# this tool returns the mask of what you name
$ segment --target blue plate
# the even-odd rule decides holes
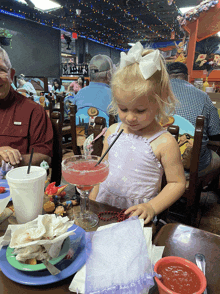
[[[71,259],[64,259],[55,265],[61,271],[58,275],[54,276],[50,274],[47,270],[29,272],[21,271],[15,268],[9,264],[7,260],[6,255],[7,246],[2,247],[0,254],[0,267],[5,276],[14,281],[18,283],[32,286],[41,285],[51,284],[62,280],[69,277],[75,273],[84,265],[86,261],[85,238],[85,231],[80,227],[74,225],[67,231],[76,229],[75,235],[69,236],[70,240],[70,247],[74,249],[75,253]]]
[[[3,193],[0,193],[0,199],[3,199],[9,196],[10,194],[9,187],[6,179],[0,179],[0,187],[5,187],[6,189],[7,190]],[[12,199],[13,198],[9,199],[12,200]]]

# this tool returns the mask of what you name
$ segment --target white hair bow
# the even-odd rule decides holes
[[[136,62],[139,63],[139,67],[142,74],[145,79],[147,79],[151,77],[157,70],[161,70],[160,59],[161,61],[159,50],[156,50],[142,57],[143,47],[140,42],[137,42],[128,52],[126,55],[124,52],[121,52],[120,64],[120,68],[127,66]]]

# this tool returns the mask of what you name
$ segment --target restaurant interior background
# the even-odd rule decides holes
[[[218,22],[220,16],[213,18],[213,15],[218,15],[219,3],[215,0],[211,1],[189,0],[162,0],[158,1],[152,0],[83,0],[79,1],[61,0],[52,1],[59,7],[51,9],[43,10],[39,8],[42,1],[31,0],[0,0],[0,43],[9,55],[17,75],[22,73],[29,77],[40,79],[45,76],[51,82],[54,78],[67,77],[74,79],[80,74],[88,75],[88,64],[91,58],[98,53],[110,56],[115,64],[119,64],[120,52],[129,50],[131,44],[140,41],[144,47],[149,46],[155,48],[159,48],[168,62],[176,60],[186,63],[190,70],[191,82],[199,78],[204,80],[208,73],[210,82],[214,83],[217,90],[220,86],[220,77],[218,69],[220,62],[219,47],[220,39],[216,34],[220,28]],[[197,42],[192,45],[190,26],[199,18]],[[191,10],[186,13],[182,12],[186,8],[191,6]],[[203,31],[203,37],[199,36],[200,31]],[[209,15],[209,26],[207,19],[203,19]],[[194,56],[188,56],[188,51]]]

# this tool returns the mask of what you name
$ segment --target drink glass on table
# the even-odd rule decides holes
[[[24,166],[13,169],[6,174],[6,178],[10,189],[10,193],[15,211],[16,218],[18,223],[25,223],[33,220],[42,214],[44,194],[44,189],[46,177],[46,169],[36,166],[32,166],[28,175],[27,172],[28,166]]]
[[[107,178],[109,171],[109,166],[108,161],[104,159],[101,163],[96,166],[97,162],[99,161],[100,157],[91,155],[87,156],[83,155],[77,155],[68,158],[62,161],[62,173],[65,180],[71,184],[75,185],[80,191],[80,207],[81,213],[77,216],[73,216],[79,226],[85,229],[91,228],[97,225],[99,220],[97,215],[89,210],[89,201],[88,196],[93,187],[98,184],[102,182]]]

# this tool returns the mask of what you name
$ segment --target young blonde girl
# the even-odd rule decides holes
[[[169,132],[162,128],[159,122],[166,122],[168,118],[169,113],[173,111],[175,106],[176,101],[170,87],[169,79],[164,60],[158,50],[154,50],[150,49],[144,50],[140,42],[137,42],[127,54],[121,53],[120,67],[113,76],[112,81],[112,90],[113,98],[111,111],[119,115],[121,122],[111,126],[106,133],[104,143],[103,154],[122,128],[124,131],[110,150],[108,156],[110,172],[106,180],[98,186],[95,186],[90,195],[90,199],[115,206],[122,209],[127,209],[124,214],[130,214],[130,216],[137,216],[144,219],[145,224],[174,203],[183,193],[185,189],[185,178],[179,148],[176,141]],[[167,184],[160,192],[162,176],[165,171]]]

